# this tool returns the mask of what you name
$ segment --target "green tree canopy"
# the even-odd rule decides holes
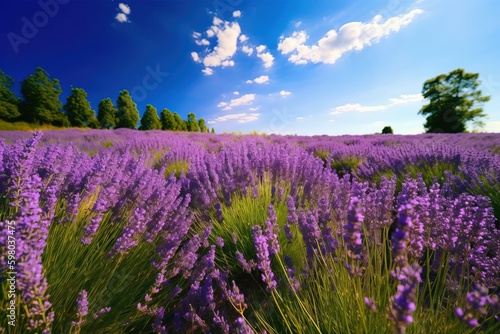
[[[160,117],[161,125],[162,130],[169,130],[171,131],[175,130],[176,126],[175,120],[173,114],[166,108],[164,108],[161,113]]]
[[[110,98],[106,98],[101,100],[98,106],[98,114],[97,118],[100,124],[101,128],[106,129],[112,128],[116,127],[118,119],[117,116],[117,110],[114,106]]]
[[[141,120],[141,125],[138,130],[157,130],[161,129],[162,125],[159,117],[157,113],[157,109],[155,108],[150,104],[146,105],[146,110]]]
[[[122,90],[119,94],[119,96],[116,102],[118,113],[117,112],[118,119],[117,128],[127,128],[134,129],[137,125],[140,117],[138,112],[136,103],[133,102],[132,98],[127,90]]]
[[[483,113],[483,109],[477,105],[489,101],[490,96],[482,96],[482,92],[478,88],[480,84],[478,73],[468,73],[459,68],[447,74],[442,74],[425,82],[423,86],[422,93],[424,98],[429,100],[428,104],[423,106],[419,112],[422,115],[428,115],[424,127],[428,133],[434,132],[457,133],[466,131],[466,123],[471,121],[477,126],[482,126],[485,124],[478,119],[487,116]]]
[[[14,83],[14,81],[11,76],[6,75],[0,68],[0,119],[8,120],[12,120],[16,119],[21,116],[19,109],[20,99],[10,90]]]
[[[213,127],[211,129],[211,133],[215,134],[215,131]]]
[[[175,127],[174,131],[187,131],[187,125],[185,121],[181,118],[177,112],[174,112],[173,114],[176,127]]]
[[[187,131],[194,132],[198,132],[200,131],[198,122],[195,114],[191,112],[189,113],[188,114],[188,118],[186,123],[187,125]]]
[[[205,133],[209,132],[208,131],[208,128],[207,128],[205,120],[202,118],[200,118],[198,122],[199,126],[200,132]]]
[[[393,130],[392,127],[388,126],[385,126],[382,130],[382,134],[393,134]]]
[[[23,117],[27,122],[46,124],[52,124],[58,126],[64,126],[68,124],[68,120],[62,111],[62,104],[58,96],[62,93],[60,82],[56,79],[49,79],[49,75],[42,67],[37,67],[34,73],[21,82],[21,92],[24,99],[22,103],[22,111]]]
[[[84,89],[78,88],[71,88],[71,94],[67,97],[67,101],[64,107],[68,119],[72,126],[79,127],[91,127],[95,128],[98,127],[98,122],[95,116],[95,111],[91,107],[90,103],[87,99],[87,94]]]

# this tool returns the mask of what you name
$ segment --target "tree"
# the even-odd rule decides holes
[[[160,119],[161,123],[161,126],[162,130],[169,130],[174,131],[177,125],[176,125],[174,117],[172,113],[166,108],[164,108],[161,113]]]
[[[106,98],[101,100],[98,106],[98,114],[97,118],[100,124],[100,128],[107,129],[116,127],[118,119],[117,116],[117,110],[114,106],[110,98]]]
[[[62,92],[59,80],[55,79],[50,80],[49,75],[43,68],[37,67],[34,73],[21,82],[21,92],[24,99],[21,106],[23,118],[29,122],[43,124],[51,124],[59,126],[63,126],[68,125],[68,121],[62,110],[62,104],[58,97]]]
[[[12,120],[16,119],[22,115],[19,111],[20,99],[11,91],[14,81],[11,76],[6,75],[0,68],[0,119],[8,120]]]
[[[161,129],[162,125],[157,113],[157,109],[155,108],[150,104],[146,105],[146,110],[141,120],[141,125],[138,130],[157,130]]]
[[[429,103],[421,108],[418,114],[428,115],[424,127],[428,133],[438,132],[457,133],[466,131],[466,123],[471,121],[477,126],[482,126],[485,124],[478,119],[487,116],[483,113],[483,109],[475,104],[480,104],[490,100],[490,96],[482,96],[482,92],[478,88],[480,82],[478,79],[479,73],[467,73],[462,69],[459,68],[447,74],[442,74],[425,82],[423,86],[422,92],[424,99],[429,99]]]
[[[211,133],[214,134],[215,134],[215,131],[213,127],[211,129]]]
[[[198,122],[196,117],[194,113],[190,112],[189,114],[188,112],[188,118],[186,123],[187,125],[187,131],[194,132],[198,132],[200,131]]]
[[[385,126],[382,130],[382,134],[393,134],[393,130],[392,127],[388,126]]]
[[[205,133],[209,132],[208,131],[208,128],[207,128],[205,120],[202,118],[200,118],[198,122],[199,126],[200,132]]]
[[[187,125],[185,121],[181,118],[177,112],[174,112],[173,114],[175,122],[175,126],[176,124],[174,131],[187,131]]]
[[[91,107],[90,103],[87,99],[87,93],[83,89],[79,88],[71,88],[71,94],[67,97],[67,101],[64,107],[68,119],[72,126],[79,127],[97,127],[98,122],[95,116],[95,111]]]
[[[134,129],[137,125],[140,117],[138,112],[136,103],[133,102],[132,98],[127,90],[122,90],[119,94],[119,96],[116,102],[118,113],[117,112],[118,119],[117,128],[127,128]]]

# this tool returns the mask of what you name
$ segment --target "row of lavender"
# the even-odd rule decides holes
[[[146,133],[137,137],[135,131],[93,132],[82,133],[59,132],[46,135],[36,134],[26,141],[14,141],[15,134],[0,143],[0,191],[5,199],[0,238],[2,273],[7,271],[7,221],[17,221],[16,249],[19,298],[29,311],[22,316],[27,330],[50,332],[66,325],[56,321],[54,300],[49,296],[50,282],[44,255],[50,233],[56,226],[82,223],[82,229],[76,240],[89,247],[106,224],[120,231],[105,253],[109,259],[125,257],[143,244],[154,244],[153,253],[144,255],[151,259],[156,278],[144,290],[144,297],[137,301],[140,320],[123,326],[129,331],[145,321],[154,332],[197,330],[231,332],[258,329],[246,305],[251,302],[240,291],[239,275],[218,264],[217,257],[230,258],[241,265],[236,270],[249,273],[260,279],[267,297],[287,284],[296,291],[309,282],[294,273],[307,271],[315,262],[316,256],[331,257],[345,262],[351,275],[361,276],[369,261],[365,254],[369,245],[380,246],[380,235],[395,228],[390,245],[398,270],[394,269],[399,293],[391,300],[390,313],[396,327],[403,328],[410,322],[412,290],[417,288],[420,277],[411,280],[427,257],[427,276],[435,277],[444,265],[448,266],[447,279],[450,287],[467,287],[474,283],[490,288],[500,285],[500,234],[495,227],[496,221],[489,197],[472,194],[486,183],[495,189],[500,183],[500,159],[485,147],[477,151],[444,144],[422,145],[415,142],[420,139],[401,137],[389,146],[379,138],[357,138],[348,143],[338,138],[270,137],[252,136]],[[245,196],[259,198],[259,190],[268,181],[272,191],[268,220],[252,227],[252,234],[223,239],[211,230],[227,223],[223,212],[231,209],[237,199]],[[367,182],[383,169],[403,173],[408,165],[431,165],[442,162],[456,167],[444,180],[435,180],[426,185],[422,177],[404,179],[398,192],[396,178],[381,178],[378,183]],[[297,243],[298,238],[303,242],[306,259],[288,267],[286,279],[272,269],[278,258],[287,258],[285,242]],[[474,326],[473,310],[482,311],[488,303],[495,310],[499,300],[482,293],[484,303],[474,308],[472,301],[458,311],[458,316]],[[79,320],[73,326],[95,330],[96,323],[82,320],[89,313],[86,291],[75,291],[79,296]],[[341,175],[330,167],[331,162],[353,156],[361,159],[352,174]],[[107,312],[111,318],[115,304],[92,310],[97,319]],[[180,162],[187,169],[165,175],[168,167]],[[80,220],[82,210],[90,202],[91,214]],[[281,204],[287,207],[276,219],[274,208]],[[245,239],[251,241],[252,251],[245,250]],[[348,261],[341,256],[343,247],[347,247]],[[321,160],[315,156],[319,151],[328,153]]]

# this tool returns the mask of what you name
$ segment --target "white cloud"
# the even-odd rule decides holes
[[[257,52],[259,53],[263,52],[266,48],[266,46],[264,45],[260,45],[256,47]]]
[[[248,36],[247,36],[243,34],[241,36],[240,34],[239,40],[242,44],[243,43],[249,40]]]
[[[281,89],[280,94],[281,96],[285,97],[292,94],[291,92],[282,90]]]
[[[191,55],[192,57],[195,62],[199,62],[201,61],[197,52],[191,52]]]
[[[130,8],[127,4],[121,3],[120,2],[118,6],[119,8],[123,13],[127,15],[131,13],[131,9]]]
[[[358,103],[351,104],[347,104],[333,108],[330,114],[337,115],[346,112],[367,112],[385,110],[393,106],[408,103],[419,102],[423,100],[423,96],[420,94],[410,94],[406,95],[401,95],[397,98],[390,98],[388,99],[390,103],[383,105],[368,106],[364,106]]]
[[[128,22],[128,20],[127,16],[123,13],[118,13],[115,18],[116,18],[117,21],[121,23],[126,22]]]
[[[214,121],[207,121],[207,124],[216,124],[216,122]]]
[[[235,120],[239,123],[245,123],[257,120],[261,114],[257,113],[249,113],[251,114],[243,113],[236,113],[238,114],[233,114],[225,115],[217,118],[212,122],[225,122],[231,120]],[[214,123],[209,123],[212,124]]]
[[[257,54],[257,56],[264,62],[264,66],[265,68],[269,68],[273,65],[274,59],[274,58],[270,52],[265,52],[267,53]]]
[[[481,131],[490,132],[500,133],[500,121],[488,121],[490,122],[485,122],[485,127],[481,129]]]
[[[235,64],[233,60],[226,60],[222,62],[221,65],[223,67],[231,67],[235,65],[233,64]]]
[[[247,79],[246,84],[250,84],[254,82],[252,80],[248,80]]]
[[[224,107],[223,111],[224,110],[229,110],[233,108],[234,107],[251,104],[255,99],[255,94],[246,94],[238,98],[232,99],[229,103],[225,102],[220,102],[217,107]]]
[[[256,111],[260,109],[259,105],[258,107],[250,107],[249,110],[252,111]]]
[[[294,32],[291,37],[284,38],[282,35],[278,47],[282,54],[291,54],[288,60],[293,63],[298,64],[305,64],[309,62],[334,64],[345,53],[354,50],[360,51],[365,47],[379,42],[381,38],[398,31],[407,25],[417,16],[424,12],[420,9],[414,9],[408,13],[390,18],[383,22],[380,15],[375,16],[372,21],[367,23],[357,22],[350,22],[342,26],[338,31],[332,30],[328,31],[316,44],[310,45],[305,44],[308,37],[305,31]]]
[[[303,116],[299,116],[295,118],[298,120],[301,120],[305,118]]]
[[[295,27],[298,28],[302,23],[302,21],[297,21],[299,22],[295,23]]]
[[[257,83],[258,84],[263,84],[269,82],[269,77],[267,75],[263,75],[263,76],[258,77],[253,80],[253,82]]]
[[[213,69],[209,68],[206,68],[201,71],[207,76],[209,76],[213,74],[214,73]]]
[[[211,37],[215,36],[215,31],[211,29],[208,29],[206,32],[208,38],[213,38]]]
[[[208,40],[204,39],[200,40],[195,40],[195,43],[200,46],[204,45],[206,46],[210,45],[210,42]]]
[[[234,91],[233,93],[234,95],[238,95],[241,94],[237,91]]]
[[[193,32],[192,38],[193,37],[195,39],[199,39],[202,35],[201,33],[197,32]]]
[[[233,12],[233,17],[237,18],[240,17],[241,17],[241,11],[238,10]]]
[[[219,18],[214,18],[214,24],[211,28],[214,32],[217,39],[217,45],[213,49],[203,60],[203,64],[208,67],[214,67],[221,66],[225,60],[229,60],[237,52],[237,44],[238,38],[241,32],[241,28],[237,22],[230,23],[228,22],[222,22]]]
[[[253,51],[253,48],[249,47],[245,45],[242,47],[242,51],[248,55],[248,56],[252,55]]]

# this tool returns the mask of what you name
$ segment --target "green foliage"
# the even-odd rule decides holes
[[[173,114],[166,108],[164,108],[161,113],[160,122],[161,120],[161,128],[162,130],[166,130],[175,131],[177,127],[177,124]]]
[[[214,134],[215,134],[215,131],[213,127],[211,129],[211,133]]]
[[[42,124],[50,124],[58,126],[67,126],[69,122],[62,111],[62,104],[58,97],[62,92],[59,80],[55,79],[50,80],[49,75],[43,68],[37,67],[34,73],[21,82],[21,92],[24,99],[21,106],[23,119],[28,122]]]
[[[187,131],[194,132],[199,132],[199,125],[195,114],[191,112],[189,113],[188,114],[188,118],[186,122],[187,127]]]
[[[131,96],[127,90],[122,90],[120,93],[118,98],[116,102],[118,113],[117,112],[118,118],[117,128],[125,128],[134,129],[137,125],[140,117],[138,112],[136,103],[134,103]]]
[[[189,163],[188,161],[180,160],[181,161],[177,161],[173,162],[166,166],[164,174],[164,176],[168,179],[173,172],[176,178],[178,178],[182,175],[185,176],[187,172],[189,167]]]
[[[0,68],[0,119],[9,120],[17,119],[21,114],[19,110],[20,99],[11,91],[14,81],[11,76],[6,75]]]
[[[71,94],[67,97],[67,102],[64,107],[68,118],[72,126],[77,127],[94,127],[94,128],[98,126],[98,122],[95,116],[95,112],[91,108],[90,103],[87,99],[87,94],[84,89],[78,88],[71,88]]]
[[[181,118],[177,112],[175,112],[173,113],[175,128],[172,130],[177,131],[187,131],[187,125],[185,121]]]
[[[480,84],[478,73],[468,73],[459,68],[447,74],[442,74],[425,82],[423,86],[422,93],[424,97],[429,100],[428,104],[423,106],[419,112],[419,114],[428,116],[424,125],[426,132],[431,133],[436,132],[455,133],[466,132],[466,123],[472,121],[474,125],[479,127],[484,125],[479,119],[486,116],[481,107],[475,107],[476,103],[479,105],[490,100],[490,96],[482,96],[482,92],[477,88]]]
[[[106,98],[101,100],[98,106],[98,114],[97,118],[100,124],[101,128],[106,129],[112,128],[116,127],[118,121],[117,110],[114,106],[110,98]]]
[[[138,130],[160,130],[162,126],[160,119],[158,116],[156,108],[154,108],[151,104],[147,104],[149,105],[146,105],[146,110],[141,120],[141,125]]]
[[[200,118],[198,122],[200,132],[205,133],[209,132],[208,131],[208,128],[207,128],[205,120],[202,118]]]
[[[388,126],[385,126],[382,130],[382,132],[380,133],[385,134],[393,134],[393,130],[392,127]]]

